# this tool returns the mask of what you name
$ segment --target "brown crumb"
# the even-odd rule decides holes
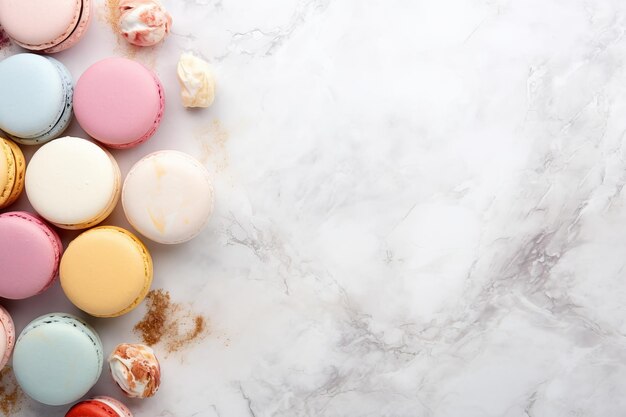
[[[119,6],[120,0],[106,0],[106,20],[109,25],[115,34],[119,33],[119,25],[120,11]]]
[[[122,55],[130,59],[138,60],[139,61],[146,66],[154,70],[157,65],[157,57],[161,44],[153,47],[141,47],[128,43],[120,34],[120,23],[121,11],[120,6],[121,0],[105,0],[104,7],[104,15],[106,23],[109,25],[117,40],[117,51]]]
[[[132,45],[128,44],[120,35],[120,25],[119,23],[121,15],[120,4],[120,0],[106,0],[105,5],[106,9],[105,13],[106,21],[115,35],[118,43],[118,47],[122,49],[121,52],[129,58],[133,59],[138,51],[138,49]]]
[[[193,329],[180,335],[169,342],[167,346],[168,352],[172,352],[177,351],[181,349],[188,344],[200,336],[205,331],[206,327],[205,319],[200,316],[196,316],[193,321]]]
[[[143,342],[150,346],[160,342],[166,330],[166,316],[171,309],[171,301],[169,293],[160,289],[150,291],[146,297],[148,310],[143,319],[135,325],[134,330],[141,334]]]
[[[0,49],[5,47],[6,46],[10,45],[11,42],[10,39],[4,30],[0,27]]]
[[[23,393],[19,387],[11,368],[6,366],[0,373],[0,412],[5,416],[11,416],[20,410],[23,397]]]
[[[195,314],[187,309],[181,304],[172,302],[169,292],[159,289],[150,291],[147,296],[147,311],[142,320],[135,325],[134,331],[140,335],[144,344],[151,346],[163,342],[168,353],[176,352],[205,337],[208,333],[207,321],[203,316]]]

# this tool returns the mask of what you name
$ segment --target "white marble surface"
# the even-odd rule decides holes
[[[154,399],[129,402],[137,417],[342,416],[410,417],[623,416],[626,412],[626,191],[626,38],[626,3],[619,0],[266,0],[168,0],[176,32],[163,46],[135,56],[158,72],[166,87],[168,106],[161,129],[149,143],[129,151],[115,152],[124,171],[151,150],[170,148],[187,151],[204,162],[215,178],[217,210],[206,232],[191,243],[175,247],[151,246],[155,260],[155,287],[169,290],[173,299],[210,318],[210,334],[198,344],[163,357],[163,388]],[[186,111],[179,105],[175,71],[177,56],[186,49],[198,52],[212,63],[217,77],[217,100],[207,111]],[[128,53],[106,24],[103,2],[83,43],[58,56],[77,78],[89,64],[108,55]],[[32,316],[52,310],[73,310],[56,286],[46,294],[24,302],[8,304],[20,329]],[[142,307],[121,319],[93,320],[109,350],[118,342],[137,340],[130,329],[143,315]],[[65,408],[50,409],[25,401],[18,416],[62,416]],[[116,393],[106,372],[93,393]],[[125,224],[119,209],[108,223]],[[70,133],[82,134],[75,124]]]

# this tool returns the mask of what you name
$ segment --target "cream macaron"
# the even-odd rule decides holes
[[[44,218],[58,227],[66,229],[81,229],[93,226],[104,220],[115,207],[119,199],[121,187],[121,177],[118,165],[109,153],[94,143],[84,139],[69,137],[64,137],[45,144],[35,153],[27,167],[25,186],[27,195],[34,209]]]
[[[130,224],[142,235],[154,241],[165,244],[184,243],[199,234],[206,225],[213,211],[214,199],[213,187],[208,172],[200,162],[185,153],[169,150],[153,153],[143,158],[133,166],[125,180],[122,195],[123,208]]]

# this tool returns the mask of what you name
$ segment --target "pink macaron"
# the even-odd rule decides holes
[[[8,212],[0,215],[0,297],[11,299],[24,299],[38,294],[46,290],[54,281],[58,274],[58,270],[62,249],[62,244],[57,234],[51,227],[35,216],[25,212]]]
[[[15,43],[26,49],[48,53],[55,53],[66,49],[74,45],[82,38],[91,20],[92,0],[0,0],[0,24]]]
[[[165,105],[165,99],[162,84],[154,73],[139,63],[125,58],[113,57],[98,62],[86,70],[77,82],[74,94],[74,112],[81,127],[92,137],[108,147],[120,149],[134,147],[148,140],[156,131],[161,121]]]
[[[0,305],[0,371],[8,362],[14,347],[15,341],[15,329],[13,321],[9,313]]]

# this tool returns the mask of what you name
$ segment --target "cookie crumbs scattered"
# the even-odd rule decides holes
[[[10,39],[4,30],[0,27],[0,49],[3,48],[11,43]]]
[[[107,22],[113,31],[116,35],[119,31],[119,23],[120,13],[119,6],[120,0],[106,0],[106,18]]]
[[[120,34],[120,18],[121,14],[120,5],[121,0],[105,0],[104,5],[104,18],[114,34],[117,41],[117,49],[120,54],[130,59],[136,59],[149,68],[155,70],[157,63],[157,56],[161,46],[160,44],[153,47],[142,47],[129,44]]]
[[[163,342],[168,353],[176,352],[205,337],[208,333],[207,321],[203,316],[195,314],[187,309],[181,304],[172,302],[169,292],[159,289],[150,291],[147,296],[147,311],[142,320],[135,325],[134,331],[139,334],[145,344],[151,346]]]
[[[206,329],[206,323],[204,318],[200,316],[196,316],[193,321],[193,329],[190,331],[177,336],[167,343],[167,349],[170,354],[171,353],[180,350],[203,334]]]
[[[150,291],[146,297],[148,309],[143,319],[135,325],[134,330],[140,334],[144,343],[151,346],[160,342],[166,331],[166,315],[171,309],[171,299],[169,293],[159,289]]]
[[[0,373],[0,412],[5,416],[10,416],[16,413],[20,410],[23,397],[23,393],[19,387],[11,368],[6,366]]]

